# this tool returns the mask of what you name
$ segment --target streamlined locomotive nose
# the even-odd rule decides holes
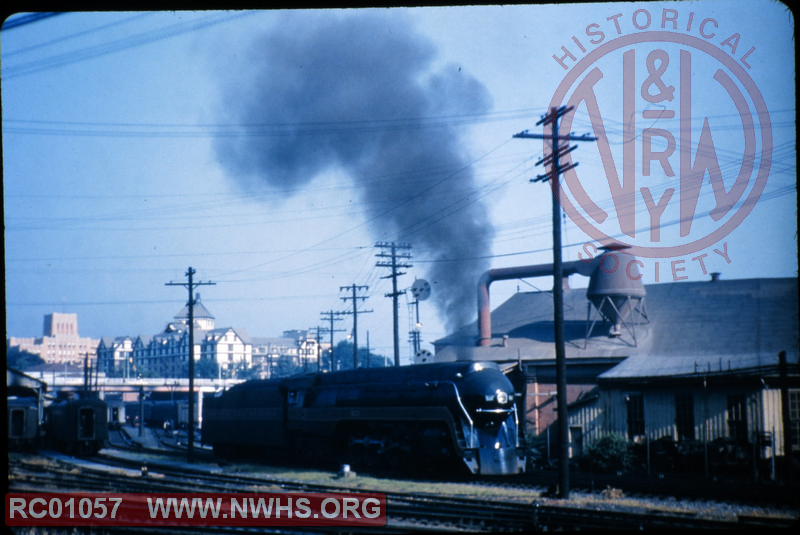
[[[508,415],[514,406],[514,389],[509,379],[495,367],[489,367],[481,363],[475,363],[464,376],[459,387],[468,410],[477,414],[503,414]]]

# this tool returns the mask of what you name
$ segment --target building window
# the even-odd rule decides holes
[[[632,441],[637,436],[645,435],[644,399],[641,394],[628,394],[626,397],[628,436]]]
[[[693,395],[690,393],[675,394],[675,407],[676,415],[675,419],[676,425],[676,429],[679,441],[695,439],[694,418],[694,412]]]
[[[790,430],[791,449],[794,450],[800,449],[800,391],[794,390],[789,392],[789,408]]]
[[[737,443],[747,443],[747,437],[746,397],[743,394],[728,395],[728,433],[729,437],[734,438]]]
[[[569,458],[580,458],[583,454],[583,431],[581,426],[569,426],[569,435],[570,445]]]

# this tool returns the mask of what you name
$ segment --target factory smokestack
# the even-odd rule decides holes
[[[271,187],[274,193],[289,197],[323,173],[344,171],[356,185],[375,240],[395,240],[413,245],[415,257],[433,260],[421,265],[434,288],[431,298],[449,329],[467,323],[474,317],[474,282],[488,267],[485,260],[470,260],[486,255],[494,235],[485,208],[481,203],[465,145],[464,118],[489,111],[489,95],[481,84],[455,66],[435,66],[435,46],[415,30],[408,14],[393,9],[311,12],[275,12],[280,19],[253,44],[236,75],[222,79],[224,122],[257,127],[246,135],[217,138],[215,150],[227,172],[251,186],[254,179]]]

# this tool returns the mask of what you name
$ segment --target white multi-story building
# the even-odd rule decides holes
[[[121,336],[117,337],[102,337],[97,348],[98,363],[100,367],[100,371],[108,375],[112,375],[116,369],[125,372],[123,376],[129,376],[131,372],[133,364],[133,354],[134,340],[128,336]]]
[[[202,359],[214,359],[217,363],[220,374],[224,372],[227,377],[233,377],[237,372],[250,369],[252,365],[253,344],[245,330],[228,327],[204,331],[200,346]]]
[[[180,310],[162,332],[154,335],[140,335],[136,337],[122,337],[102,339],[98,356],[102,370],[114,375],[126,377],[135,377],[139,375],[169,377],[183,377],[186,373],[189,342],[189,310],[187,305]],[[216,328],[214,317],[203,304],[197,293],[193,310],[194,329],[193,354],[196,365],[211,363],[204,369],[206,373],[213,367],[218,376],[235,377],[252,367],[252,341],[245,330],[231,327]]]

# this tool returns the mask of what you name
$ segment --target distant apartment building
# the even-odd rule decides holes
[[[166,326],[163,332],[153,335],[126,336],[102,339],[98,351],[100,369],[110,375],[126,377],[136,377],[140,375],[176,378],[185,376],[189,352],[189,308],[185,305]],[[231,327],[215,328],[215,317],[207,310],[197,293],[192,313],[194,325],[193,355],[196,363],[213,361],[220,376],[233,377],[252,367],[252,341],[245,330]]]
[[[319,371],[319,363],[324,352],[330,345],[320,343],[306,331],[285,331],[282,337],[252,337],[252,366],[260,378],[264,379],[276,376],[282,376],[288,370],[301,370],[305,372],[314,372]]]
[[[102,337],[98,346],[97,351],[99,371],[108,375],[114,375],[115,369],[124,372],[116,375],[130,376],[133,364],[133,347],[134,341],[131,337],[125,336],[117,337]]]
[[[43,336],[39,338],[30,338],[8,337],[7,342],[7,348],[19,348],[19,350],[39,355],[48,364],[82,364],[88,355],[91,360],[95,359],[100,340],[80,337],[78,333],[78,321],[77,314],[71,313],[52,313],[44,316]]]

